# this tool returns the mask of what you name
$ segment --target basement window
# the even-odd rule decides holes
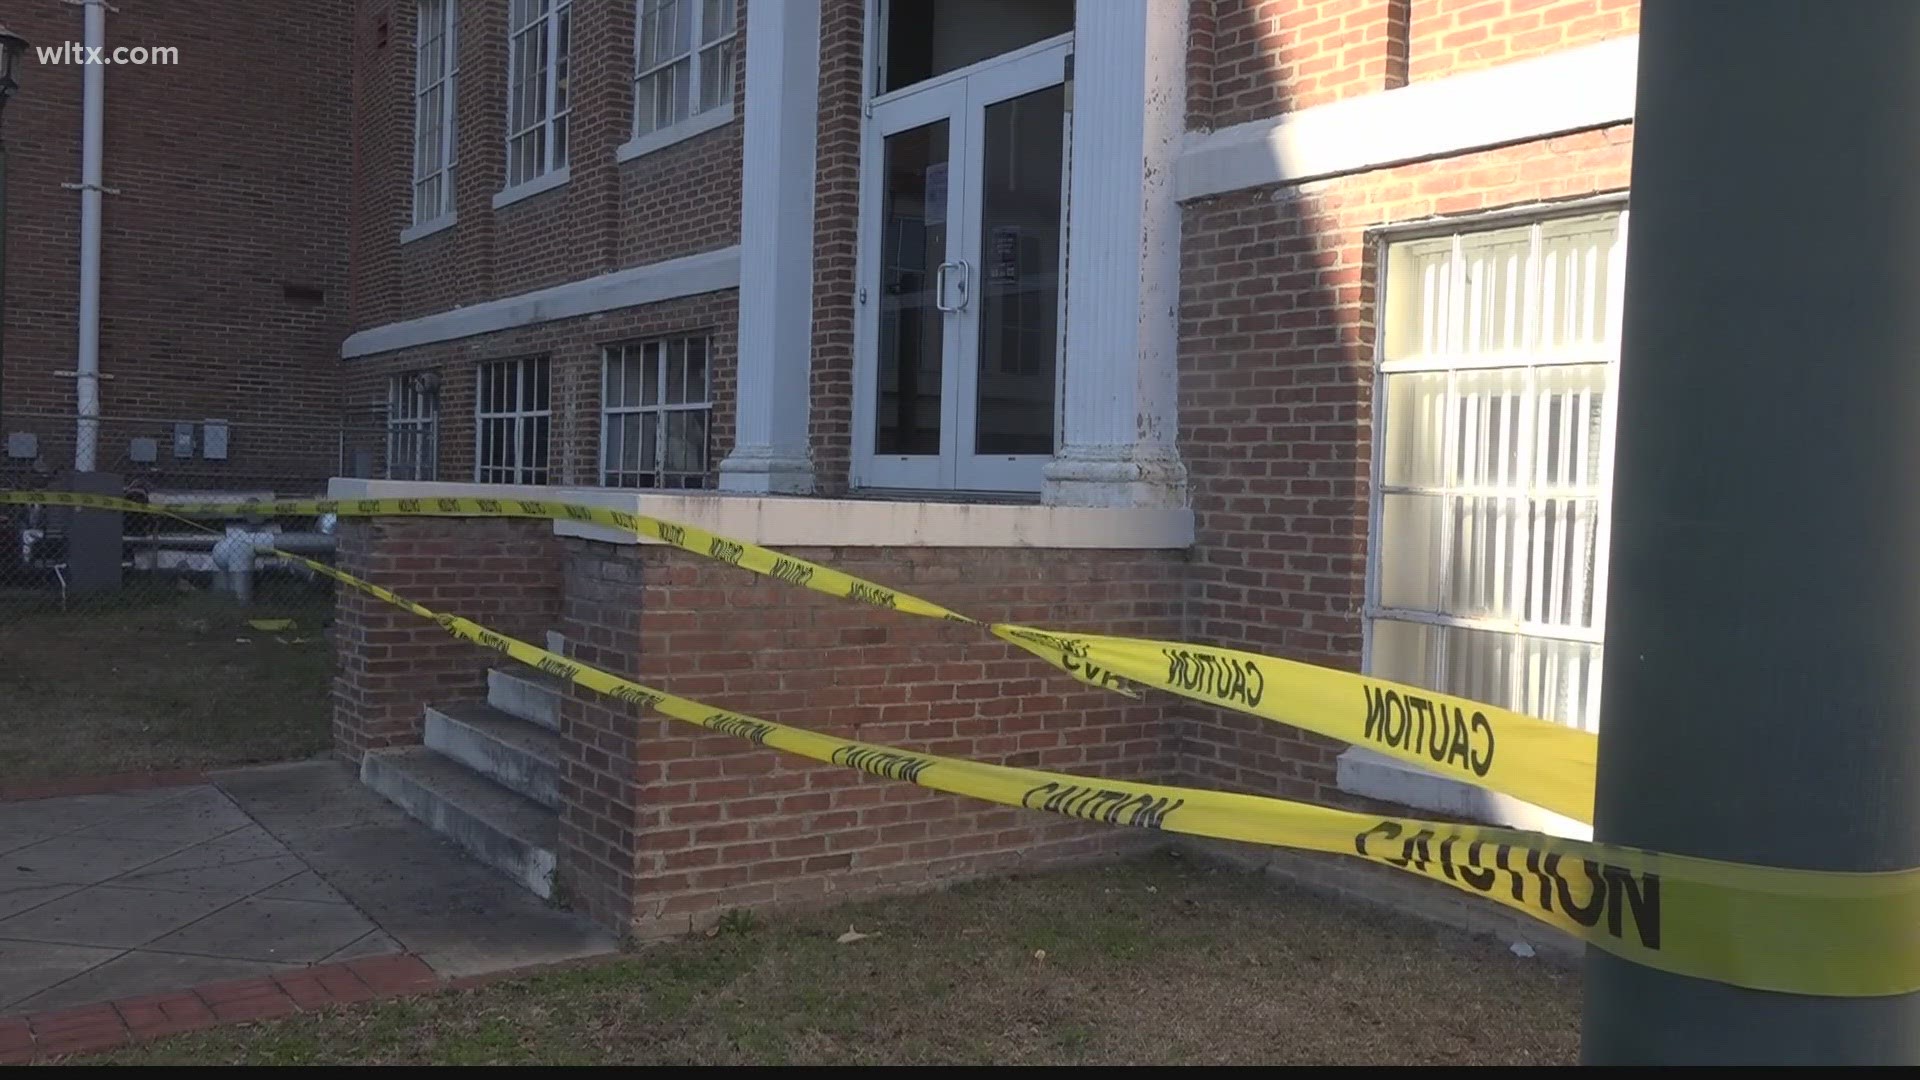
[[[1614,416],[1627,214],[1610,208],[1509,226],[1388,240],[1376,347],[1375,468],[1365,629],[1365,669],[1376,676],[1490,703],[1592,732],[1598,727],[1603,650]],[[1433,810],[1572,835],[1582,827],[1546,812],[1354,747],[1340,755],[1341,789]]]
[[[604,360],[601,472],[604,487],[701,489],[707,485],[712,405],[709,337],[691,336],[609,348]]]
[[[393,376],[390,380],[388,399],[386,477],[391,480],[430,481],[436,478],[437,452],[437,382],[430,372],[412,372]]]
[[[551,417],[548,358],[542,357],[493,362],[479,366],[476,426],[476,481],[482,483],[543,485],[549,483],[549,448]]]
[[[1597,728],[1612,441],[1611,397],[1616,384],[1624,214],[1610,212],[1389,244],[1379,360],[1379,481],[1374,490],[1375,541],[1368,618],[1371,672],[1383,677],[1486,701],[1590,731]]]

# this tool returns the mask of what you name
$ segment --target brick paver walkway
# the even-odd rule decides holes
[[[387,996],[420,992],[442,985],[428,965],[412,955],[372,957],[256,978],[213,983],[186,990],[0,1019],[0,1065],[105,1050],[137,1040],[180,1033],[225,1023],[262,1019]]]

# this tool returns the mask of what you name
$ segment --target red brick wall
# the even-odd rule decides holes
[[[1081,685],[971,628],[878,612],[672,551],[567,540],[564,631],[575,658],[726,709],[843,736],[966,758],[1103,776],[1158,777],[1170,774],[1174,760],[1158,702],[1138,703]],[[925,884],[1114,850],[1146,839],[1142,834],[995,806],[823,765],[637,712],[602,697],[576,694],[563,707],[569,757],[563,767],[562,873],[576,905],[643,935],[677,934],[730,908],[794,903]],[[837,548],[793,552],[988,618],[1025,620],[1097,631],[1165,636],[1178,632],[1182,602],[1179,553]]]
[[[864,84],[862,69],[865,0],[822,0],[822,40],[819,129],[817,135],[814,276],[813,346],[811,378],[810,441],[816,468],[816,490],[830,495],[846,490],[852,443],[852,394],[860,147]]]
[[[717,481],[717,466],[734,440],[737,356],[737,291],[727,290],[595,315],[562,320],[358,359],[346,363],[348,409],[356,415],[372,415],[384,408],[391,374],[430,370],[440,375],[438,480],[469,483],[474,479],[475,399],[478,366],[491,361],[540,356],[549,357],[552,411],[551,446],[552,483],[597,485],[603,348],[665,336],[707,334],[714,409],[710,424],[710,486]],[[376,454],[376,474],[385,466]]]
[[[1214,72],[1216,29],[1215,12],[1216,0],[1189,0],[1189,24],[1185,65],[1186,83],[1186,127],[1192,130],[1205,130],[1213,127]]]
[[[1407,74],[1407,0],[1215,0],[1206,28],[1212,43],[1211,127],[1223,127],[1336,100],[1405,85]]]
[[[333,468],[337,421],[337,347],[346,323],[349,115],[339,62],[348,50],[351,5],[345,0],[276,5],[177,0],[168,4],[126,4],[107,14],[107,45],[178,48],[177,66],[110,66],[105,69],[104,185],[118,192],[103,196],[101,362],[103,415],[123,420],[100,439],[99,467],[120,467],[130,436],[161,436],[162,466],[215,476],[243,470],[323,476]],[[30,53],[4,117],[9,156],[4,362],[0,380],[0,431],[43,429],[51,466],[71,466],[71,422],[35,425],[22,412],[73,415],[77,363],[80,194],[61,186],[81,180],[82,65],[42,65]],[[257,434],[236,429],[230,461],[177,466],[169,460],[171,420],[208,418],[268,424]],[[4,5],[7,25],[36,45],[53,46],[83,38],[82,7],[37,0]],[[320,290],[319,299],[287,297],[288,286]]]
[[[1411,12],[1409,71],[1413,81],[1454,74],[1638,32],[1639,0],[1409,0]]]
[[[1429,79],[1452,75],[1638,31],[1638,0],[1192,0],[1188,58],[1189,128],[1218,128]]]
[[[382,586],[435,611],[469,617],[503,633],[540,643],[559,612],[559,547],[548,521],[500,519],[342,519],[338,537],[338,565],[343,571]],[[333,632],[337,663],[333,689],[335,741],[337,752],[355,762],[368,750],[420,742],[424,705],[483,698],[486,669],[501,662],[499,655],[453,639],[438,626],[353,589],[339,590]]]
[[[618,266],[640,265],[728,246],[739,243],[741,177],[741,124],[735,123],[630,161],[620,171]]]
[[[1186,629],[1188,637],[1356,671],[1360,662],[1371,448],[1373,300],[1377,269],[1368,231],[1383,225],[1619,190],[1628,184],[1632,127],[1620,126],[1292,187],[1252,190],[1196,201],[1184,207],[1181,318],[1180,428],[1197,523]],[[1332,762],[1342,746],[1274,723],[1189,709],[1183,735],[1182,771],[1222,787],[1335,802]]]
[[[459,85],[456,103],[460,126],[455,225],[403,245],[399,235],[411,224],[414,4],[411,0],[357,0],[354,91],[357,150],[353,326],[364,328],[738,243],[740,124],[736,122],[621,164],[614,153],[632,134],[635,4],[626,1],[576,2],[573,9],[568,183],[497,209],[491,202],[505,184],[507,45],[506,4],[461,4]],[[744,110],[744,65],[735,64],[735,111]],[[744,2],[736,48],[745,49]]]

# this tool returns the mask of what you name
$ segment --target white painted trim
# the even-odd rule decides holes
[[[1186,504],[1186,474],[1177,449],[1181,216],[1171,178],[1183,152],[1188,6],[1185,0],[1108,0],[1077,4],[1066,264],[1068,271],[1058,453],[1043,470],[1043,501],[1060,506],[1181,506]]]
[[[719,466],[719,484],[725,490],[761,494],[804,494],[814,490],[808,438],[813,317],[815,204],[820,46],[820,0],[750,0],[746,8],[745,90],[746,114],[742,135],[741,227],[741,273],[738,326],[735,434]]]
[[[451,211],[434,219],[403,229],[399,235],[399,243],[403,245],[452,228],[457,223],[457,215]]]
[[[570,167],[563,167],[496,193],[492,198],[492,205],[495,210],[564,185],[570,180]]]
[[[725,536],[771,546],[802,547],[955,547],[1125,550],[1177,550],[1192,546],[1193,513],[1183,508],[1111,508],[803,498],[715,493],[680,493],[528,486],[433,483],[336,478],[329,483],[329,497],[342,499],[468,497],[551,500],[597,505],[694,525]],[[555,534],[630,545],[642,541],[628,533],[567,521],[555,521]]]
[[[713,109],[644,135],[632,138],[615,150],[616,163],[624,163],[730,124],[738,118],[736,109],[730,101],[726,106]]]
[[[735,246],[641,266],[409,320],[366,329],[349,336],[340,347],[343,360],[694,295],[737,288],[740,280],[740,248]]]
[[[1638,36],[1631,36],[1319,106],[1208,133],[1190,132],[1176,167],[1176,195],[1182,201],[1249,188],[1307,181],[1630,121],[1634,114]]]
[[[1358,746],[1351,746],[1336,758],[1336,783],[1340,791],[1440,813],[1449,818],[1494,824],[1580,840],[1592,839],[1592,826],[1535,805],[1426,770]]]

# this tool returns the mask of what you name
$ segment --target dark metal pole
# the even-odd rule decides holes
[[[5,359],[5,342],[7,319],[6,294],[6,267],[7,203],[6,199],[7,163],[7,154],[4,136],[4,116],[6,97],[4,92],[0,92],[0,416],[4,416],[6,401],[4,393]]]
[[[1907,0],[1645,0],[1642,21],[1596,822],[1598,839],[1752,863],[1834,870],[1884,870],[1920,865],[1920,414],[1920,4]],[[1590,951],[1583,1051],[1589,1063],[1920,1063],[1920,994],[1864,1000],[1760,993],[1657,972]]]

